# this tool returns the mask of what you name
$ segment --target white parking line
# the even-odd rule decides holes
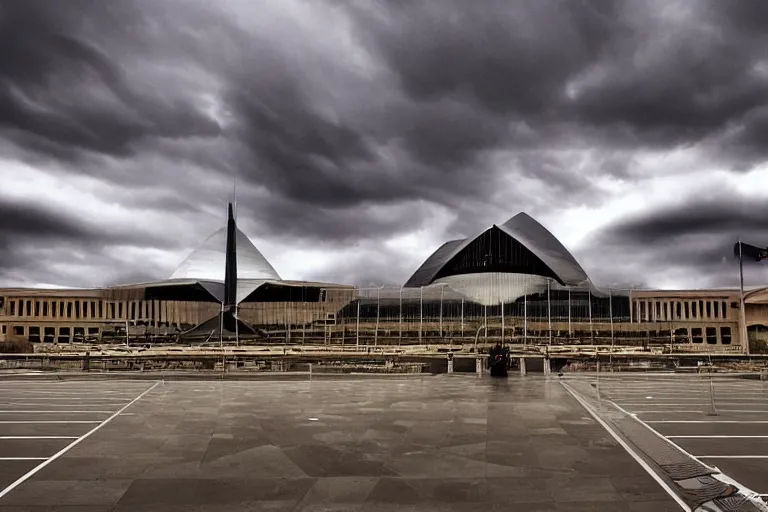
[[[51,439],[77,439],[78,436],[0,436],[0,440],[30,440]]]
[[[634,414],[645,414],[668,413],[705,413],[701,410],[693,410],[689,409],[683,410],[677,410],[673,409],[671,410],[640,410],[631,412]]]
[[[125,403],[100,403],[96,404],[70,403],[65,404],[51,403],[38,403],[32,404],[20,402],[8,402],[6,403],[0,403],[0,407],[6,407],[10,408],[15,406],[28,407],[32,406],[37,407],[45,406],[46,407],[58,407],[56,408],[77,407],[83,408],[90,407],[102,407],[121,406]]]
[[[714,459],[768,459],[768,455],[696,455],[697,458]]]
[[[740,424],[768,424],[768,420],[643,420],[643,422],[647,424],[652,423],[654,424],[659,423],[676,423],[687,424],[710,423]]]
[[[109,401],[130,401],[130,398],[112,397],[86,397],[82,398],[74,397],[27,397],[3,396],[2,400],[17,401],[92,401],[96,402]]]
[[[96,432],[122,413],[126,409],[156,388],[161,382],[155,382],[152,386],[146,389],[139,395],[130,402],[104,420],[100,422],[93,428],[82,436],[78,438],[34,468],[15,481],[0,492],[0,498],[2,498],[14,489],[30,478],[39,471]]]
[[[55,414],[110,414],[116,411],[108,410],[110,411],[98,410],[94,411],[90,410],[24,410],[0,410],[0,414],[49,414],[47,413]]]
[[[667,438],[670,439],[734,439],[761,439],[765,438],[768,439],[768,435],[668,435]]]
[[[44,460],[48,460],[48,458],[44,457],[0,457],[0,461],[31,461]]]
[[[71,424],[86,424],[101,423],[101,420],[0,420],[0,424]]]

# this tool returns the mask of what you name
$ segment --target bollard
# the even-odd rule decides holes
[[[477,357],[476,360],[476,373],[479,377],[483,374],[483,358],[481,357]]]
[[[710,399],[711,411],[706,414],[709,416],[718,416],[719,414],[716,407],[715,398],[714,387],[712,377],[712,367],[710,361],[709,372],[709,377]]]
[[[527,372],[526,365],[526,360],[523,356],[519,358],[520,368],[520,372],[521,376],[526,376]]]
[[[447,373],[450,373],[448,374],[454,373],[454,366],[453,353],[448,353]]]
[[[548,376],[551,374],[551,370],[550,359],[547,357],[545,357],[543,363],[543,367],[544,375]]]

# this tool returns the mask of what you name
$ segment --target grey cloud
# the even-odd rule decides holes
[[[580,253],[583,259],[596,263],[595,273],[603,279],[617,278],[615,273],[657,275],[673,268],[681,270],[698,279],[698,287],[730,285],[738,285],[737,263],[733,255],[733,245],[738,237],[756,245],[768,245],[768,231],[766,225],[768,206],[764,202],[740,199],[734,192],[725,190],[718,196],[696,198],[685,204],[619,220],[595,234],[585,243]],[[753,278],[763,282],[768,276],[768,267],[756,266],[745,270]]]

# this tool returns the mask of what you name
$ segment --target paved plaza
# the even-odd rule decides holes
[[[465,375],[443,375],[395,379],[378,378],[281,382],[223,381],[165,382],[80,380],[0,383],[0,512],[33,511],[315,511],[562,511],[596,510],[665,512],[681,508],[569,394],[558,381],[535,377],[501,380]]]

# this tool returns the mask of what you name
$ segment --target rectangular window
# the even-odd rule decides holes
[[[53,318],[57,317],[58,305],[57,301],[53,301],[51,304],[51,314]]]
[[[731,344],[731,327],[724,326],[720,328],[721,342],[722,344],[727,345]]]
[[[722,313],[722,317],[725,319],[728,318],[727,309],[726,305],[727,305],[726,301],[722,301],[721,306]]]
[[[698,308],[699,312],[699,316],[700,318],[704,318],[704,302],[705,301],[701,300],[697,303],[699,304]]]
[[[75,302],[75,318],[78,319],[81,317],[81,301],[77,300]]]
[[[91,301],[90,306],[90,312],[91,318],[95,318],[96,316],[96,303],[95,301]]]
[[[65,301],[60,301],[59,306],[59,316],[61,317],[65,317],[65,309],[66,305]]]
[[[674,339],[676,343],[689,343],[688,332],[688,328],[679,328],[674,331]]]
[[[1,331],[4,336],[6,333],[6,325],[2,325],[1,327]]]
[[[73,312],[73,305],[71,301],[68,301],[67,304],[67,313],[66,317],[68,318],[72,318]]]
[[[14,331],[14,335],[19,336],[24,336],[25,332],[24,331],[24,326],[14,326],[13,331]]]
[[[702,329],[698,327],[696,327],[691,329],[692,337],[692,342],[700,344],[703,343]]]
[[[46,317],[49,315],[48,306],[48,302],[46,301],[44,301],[42,306],[43,312],[43,316]]]
[[[718,301],[714,301],[712,305],[713,307],[714,318],[719,318],[719,303]]]
[[[691,304],[691,313],[692,313],[691,317],[693,318],[697,318],[698,317],[697,304],[695,301]]]
[[[28,340],[31,342],[39,342],[41,341],[40,336],[40,327],[38,326],[31,326],[29,327],[29,331]]]
[[[28,316],[32,316],[33,313],[32,302],[31,300],[27,300],[26,303],[26,315]]]
[[[119,303],[118,304],[118,318],[121,319],[123,318],[123,303],[121,302]]]
[[[713,317],[712,316],[712,312],[711,301],[706,301],[705,304],[706,317],[709,318]]]
[[[35,317],[39,317],[40,315],[40,301],[35,301],[34,304],[34,315]],[[38,335],[39,337],[39,332]]]
[[[116,319],[115,312],[115,305],[114,303],[110,303],[109,306],[110,313],[109,314],[109,318],[112,319]]]
[[[706,327],[706,336],[707,344],[717,344],[717,329],[714,327]]]
[[[676,319],[681,319],[682,317],[682,306],[681,302],[677,301],[676,304]]]
[[[16,302],[17,301],[13,300],[11,301],[10,302],[10,316],[15,316],[16,314]]]
[[[130,318],[131,320],[135,320],[137,318],[136,313],[136,304],[135,302],[131,302],[130,307]]]
[[[99,318],[103,318],[104,316],[103,312],[104,310],[103,305],[104,307],[104,304],[102,300],[98,301],[98,316]]]

